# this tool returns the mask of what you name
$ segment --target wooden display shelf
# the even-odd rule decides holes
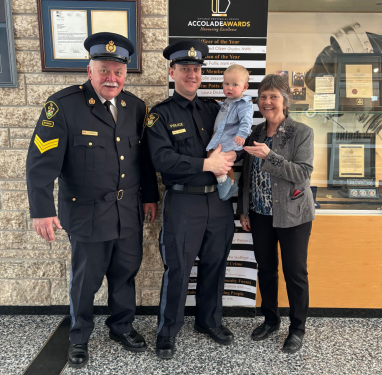
[[[382,216],[368,216],[324,215],[315,216],[308,252],[308,272],[310,292],[310,308],[382,308]],[[289,306],[280,256],[279,275],[279,307],[285,307]],[[261,307],[261,297],[258,289],[257,298],[257,306]]]

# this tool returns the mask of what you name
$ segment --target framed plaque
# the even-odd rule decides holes
[[[375,146],[376,134],[366,133],[328,133],[328,187],[341,186],[356,185],[356,182],[363,181],[368,181],[368,186],[374,186],[375,174]],[[355,183],[348,183],[353,180]]]
[[[339,111],[363,111],[367,110],[378,111],[382,110],[382,77],[381,73],[382,63],[382,54],[372,53],[346,53],[337,55],[335,67],[336,75],[336,109]]]
[[[0,0],[0,87],[17,87],[17,75],[14,40],[12,15],[11,6],[11,0]]]
[[[125,36],[134,44],[135,50],[127,67],[128,73],[141,73],[142,67],[141,24],[140,20],[141,6],[140,0],[115,0],[111,1],[99,0],[37,0],[40,38],[40,44],[42,71],[47,72],[85,72],[89,61],[89,56],[83,44],[85,39],[92,34],[100,32],[112,32]]]

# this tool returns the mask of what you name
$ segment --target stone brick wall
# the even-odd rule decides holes
[[[0,89],[0,305],[69,305],[68,290],[70,263],[70,249],[65,232],[56,231],[56,242],[48,243],[35,234],[28,210],[28,203],[25,178],[25,163],[27,150],[34,127],[47,97],[58,90],[74,84],[83,84],[87,79],[87,74],[42,73],[39,46],[39,37],[36,0],[13,0],[12,6],[18,77],[18,88]],[[167,97],[167,75],[166,62],[161,53],[167,44],[167,0],[142,0],[142,10],[143,74],[128,74],[125,88],[141,98],[151,107]],[[144,250],[143,262],[137,278],[137,305],[158,305],[160,282],[163,268],[157,245],[157,236],[161,224],[158,220],[152,225],[144,224]],[[107,288],[105,280],[96,297],[95,304],[107,305]]]

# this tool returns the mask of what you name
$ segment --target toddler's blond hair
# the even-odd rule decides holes
[[[225,70],[224,74],[227,73],[236,72],[242,74],[245,79],[245,83],[248,83],[249,79],[249,73],[247,69],[244,66],[236,64],[232,64],[234,65],[231,65]]]

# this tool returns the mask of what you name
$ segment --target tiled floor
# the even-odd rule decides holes
[[[89,342],[90,361],[86,367],[76,371],[68,367],[63,368],[62,374],[89,375],[120,374],[143,375],[164,375],[179,374],[184,375],[221,374],[260,375],[273,374],[278,375],[313,374],[335,375],[339,374],[364,375],[382,375],[382,319],[309,318],[303,348],[294,355],[286,355],[280,351],[287,335],[288,319],[284,317],[279,333],[272,335],[267,341],[255,342],[250,339],[250,334],[255,327],[262,322],[262,318],[225,318],[224,323],[235,333],[235,342],[226,348],[213,342],[208,336],[193,331],[193,317],[187,317],[183,328],[177,338],[176,344],[177,350],[173,360],[159,360],[155,355],[155,334],[156,316],[140,316],[136,318],[135,327],[146,339],[150,348],[145,353],[132,353],[124,350],[122,346],[109,339],[107,327],[103,324],[106,317],[98,315],[95,319],[96,327]],[[62,319],[60,316],[0,316],[0,375],[12,375],[21,374]]]

